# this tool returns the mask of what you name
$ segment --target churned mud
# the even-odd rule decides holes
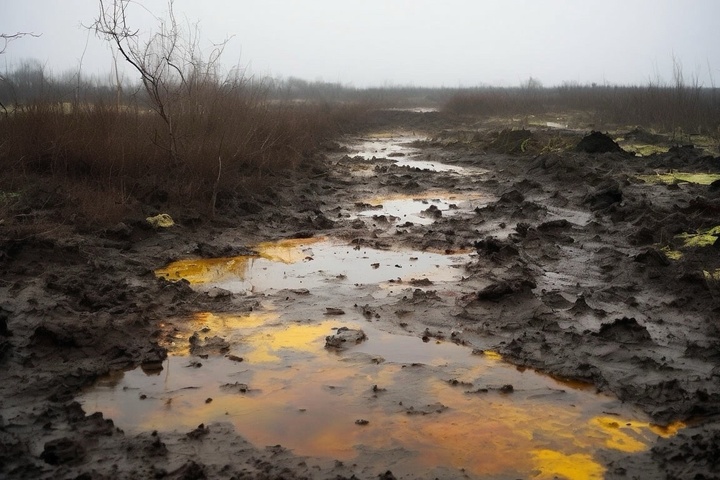
[[[560,119],[525,122],[512,128],[498,120],[458,119],[427,111],[379,112],[372,129],[331,143],[302,170],[280,178],[264,192],[240,199],[222,199],[219,220],[203,225],[192,211],[148,209],[147,216],[170,213],[176,225],[154,228],[144,218],[130,219],[106,231],[80,235],[58,227],[27,238],[7,238],[1,246],[0,360],[1,364],[0,473],[7,478],[710,478],[718,477],[720,382],[720,254],[720,159],[714,146],[675,145],[665,137],[628,126],[606,135]]]

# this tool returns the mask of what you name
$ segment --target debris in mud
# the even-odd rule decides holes
[[[491,284],[476,293],[476,300],[484,300],[495,301],[508,295],[530,290],[536,287],[536,283],[531,279],[526,278],[507,281],[499,281]]]
[[[489,256],[492,260],[497,260],[505,258],[516,257],[519,253],[518,249],[511,241],[505,240],[500,240],[493,236],[489,236],[474,242],[474,247],[479,254]]]
[[[516,153],[522,153],[526,151],[529,143],[533,135],[530,130],[522,129],[519,130],[505,129],[495,134],[495,137],[487,147],[491,150],[501,153],[511,154]]]
[[[326,311],[325,311],[324,315],[334,316],[339,315],[344,315],[345,311],[340,308],[330,307],[326,307]]]
[[[191,431],[186,434],[187,437],[195,440],[199,439],[203,437],[209,433],[209,427],[207,427],[203,424],[200,424],[197,428]]]
[[[428,415],[436,413],[441,413],[449,409],[447,406],[438,402],[433,404],[429,404],[422,407],[416,408],[412,406],[406,408],[406,413],[409,415]]]
[[[618,144],[607,135],[597,131],[592,131],[589,135],[583,137],[576,147],[576,151],[590,153],[612,153],[610,152],[626,153]]]
[[[356,421],[355,419],[355,424],[358,425],[364,426],[369,424],[370,423],[368,420],[364,419],[357,419]]]
[[[427,209],[420,212],[420,216],[429,218],[438,219],[442,217],[442,211],[435,205],[431,205],[431,206],[427,208]]]
[[[610,180],[599,186],[593,193],[587,195],[582,203],[589,204],[591,210],[603,210],[614,204],[622,202],[623,198],[623,193],[618,182],[614,180]]]
[[[152,217],[147,217],[146,220],[153,228],[168,228],[174,226],[175,224],[171,216],[164,213],[162,213]]]
[[[615,320],[611,323],[602,324],[597,336],[606,340],[616,341],[620,343],[639,343],[653,340],[646,328],[638,323],[635,318],[630,318],[624,317]]]
[[[198,356],[212,354],[224,354],[228,352],[230,348],[230,344],[224,339],[218,336],[206,337],[202,341],[196,331],[189,339],[190,349],[191,355],[196,355]]]
[[[248,384],[237,382],[233,383],[227,383],[220,386],[221,390],[228,391],[236,393],[247,393],[249,390]]]
[[[351,345],[357,344],[367,339],[366,334],[360,329],[351,329],[347,327],[339,327],[335,334],[326,337],[325,347],[334,348],[346,348]]]
[[[57,465],[80,462],[85,457],[85,450],[80,443],[70,438],[64,437],[46,442],[43,451],[39,457],[50,465]]]
[[[653,248],[648,248],[643,252],[639,254],[634,257],[635,261],[641,263],[649,265],[662,266],[666,266],[670,265],[670,261],[665,253],[660,250]]]

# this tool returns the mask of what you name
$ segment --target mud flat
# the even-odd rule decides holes
[[[190,212],[171,212],[177,226],[152,229],[141,217],[92,235],[59,230],[2,243],[0,350],[2,364],[0,436],[0,473],[7,478],[709,478],[718,477],[720,384],[718,213],[720,160],[714,150],[672,146],[644,157],[627,153],[613,140],[633,138],[631,131],[589,136],[556,123],[515,130],[441,116],[436,112],[380,112],[374,131],[340,140],[293,179],[282,179],[264,194],[221,206],[221,219],[198,228]]]

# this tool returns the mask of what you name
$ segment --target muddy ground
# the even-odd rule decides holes
[[[100,413],[84,412],[76,400],[79,391],[104,373],[139,365],[148,370],[159,368],[165,356],[163,321],[199,311],[248,311],[258,305],[253,295],[210,295],[193,290],[187,283],[157,279],[154,270],[178,258],[237,255],[263,240],[324,235],[387,250],[399,246],[439,252],[477,251],[478,255],[466,268],[461,295],[451,301],[426,297],[369,306],[384,327],[413,335],[445,337],[477,349],[494,349],[515,365],[589,383],[647,412],[658,425],[680,420],[689,424],[674,437],[660,438],[649,451],[606,458],[606,478],[720,478],[720,284],[714,276],[720,267],[719,246],[685,247],[680,234],[720,225],[720,186],[687,183],[653,184],[638,180],[637,175],[676,171],[720,172],[718,151],[673,145],[671,141],[628,128],[612,136],[672,147],[668,152],[639,158],[598,137],[581,149],[575,148],[589,131],[532,125],[509,132],[496,122],[448,117],[436,112],[380,112],[367,132],[409,132],[428,139],[414,144],[425,158],[473,170],[467,176],[395,166],[391,159],[362,160],[340,143],[330,143],[299,171],[277,179],[256,195],[219,199],[219,217],[208,224],[197,212],[148,203],[143,215],[102,231],[82,232],[62,224],[19,239],[7,221],[0,226],[0,476],[4,478],[368,478],[396,478],[380,457],[373,466],[299,457],[281,446],[253,446],[230,426],[218,424],[187,432],[126,434]],[[366,207],[357,203],[376,194],[419,194],[433,189],[488,194],[488,203],[472,212],[451,216],[428,212],[436,217],[431,225],[405,224],[382,217],[360,222],[353,214]],[[149,227],[144,217],[169,212],[178,225],[167,229]],[[52,212],[52,191],[42,206]],[[352,143],[357,136],[337,141]]]

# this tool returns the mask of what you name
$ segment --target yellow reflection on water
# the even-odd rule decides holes
[[[325,241],[327,239],[323,237],[314,237],[312,238],[288,239],[272,242],[262,242],[254,246],[254,250],[256,250],[261,257],[269,260],[289,264],[300,262],[309,256],[303,251],[306,246]]]
[[[423,349],[427,361],[421,364],[375,360],[382,355],[392,358],[397,352],[385,352],[371,344],[383,341],[383,333],[363,323],[369,338],[357,348],[342,352],[325,350],[324,339],[343,323],[331,319],[318,323],[277,323],[273,312],[237,316],[207,313],[194,316],[195,326],[208,326],[213,330],[232,327],[242,332],[241,339],[233,348],[247,361],[240,363],[219,357],[204,359],[200,375],[177,359],[172,365],[169,360],[161,378],[136,375],[127,384],[120,378],[109,379],[119,400],[104,407],[96,399],[95,404],[122,426],[125,415],[145,430],[189,428],[219,420],[233,422],[239,433],[256,445],[283,444],[297,454],[351,460],[359,456],[359,444],[376,450],[400,449],[414,468],[452,467],[482,478],[513,473],[528,478],[602,479],[605,469],[593,456],[602,449],[636,452],[646,450],[660,436],[673,436],[684,424],[676,423],[663,428],[643,421],[625,420],[631,416],[598,415],[617,406],[608,406],[609,398],[581,390],[568,390],[568,385],[526,370],[523,374],[494,355],[474,355],[467,349],[450,344],[423,343],[420,338],[406,337],[389,342],[384,349]],[[515,386],[514,393],[503,393],[500,387],[509,381]],[[231,388],[235,383],[248,384],[246,391]],[[446,347],[456,349],[462,356],[447,352]],[[358,419],[368,420],[367,425],[356,425]],[[137,400],[140,393],[148,395],[145,400]],[[405,342],[409,339],[416,341],[417,347]]]
[[[332,327],[337,327],[339,322],[327,321],[319,324],[293,324],[276,329],[266,330],[249,335],[244,341],[252,349],[244,356],[250,361],[260,363],[281,361],[280,353],[284,350],[291,350],[295,352],[303,352],[312,353],[322,349],[326,337],[332,333]]]
[[[309,255],[304,252],[304,247],[327,240],[322,237],[314,237],[314,238],[288,239],[272,242],[262,242],[253,247],[258,255],[244,255],[232,257],[189,259],[175,261],[155,271],[156,276],[172,281],[184,279],[193,284],[217,282],[232,276],[244,280],[252,259],[262,258],[272,261],[290,264],[304,260]]]
[[[235,257],[226,257],[206,259],[192,259],[175,261],[166,266],[155,271],[156,276],[164,278],[171,281],[176,281],[184,279],[193,284],[216,282],[234,275],[243,280],[250,260],[257,257],[247,256],[237,256]]]

